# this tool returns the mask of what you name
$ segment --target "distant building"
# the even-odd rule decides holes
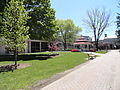
[[[79,38],[77,38],[74,44],[75,48],[80,49],[82,51],[90,51],[91,48],[93,48],[92,39],[88,36],[82,36]]]
[[[49,45],[48,41],[38,40],[28,40],[25,42],[27,45],[27,46],[25,50],[25,53],[40,52],[43,51],[48,51],[48,45]],[[12,53],[10,52],[4,47],[0,45],[0,55],[5,54],[7,54]]]
[[[105,37],[104,39],[99,41],[99,48],[102,49],[100,48],[105,48],[105,47],[109,49],[116,49],[120,48],[120,44],[118,42],[118,38],[116,37]]]
[[[26,53],[36,52],[47,51],[48,51],[48,41],[38,40],[28,40],[26,41],[27,47],[25,50]]]
[[[28,40],[24,42],[27,44],[27,47],[26,47],[24,52],[27,53],[37,52],[50,51],[63,50],[64,50],[64,47],[62,42],[56,41],[52,41],[50,42],[42,40]],[[7,54],[12,53],[6,49],[4,48],[6,47],[0,46],[0,55],[3,54]],[[67,49],[71,49],[73,46],[73,44],[67,43]]]

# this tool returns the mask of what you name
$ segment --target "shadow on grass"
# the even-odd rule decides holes
[[[18,61],[21,60],[25,61],[32,60],[46,60],[59,54],[39,54],[31,55],[25,54],[27,55],[18,55]],[[0,55],[0,61],[14,61],[14,56],[12,55]]]

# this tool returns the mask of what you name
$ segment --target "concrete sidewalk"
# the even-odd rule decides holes
[[[41,89],[42,90],[120,90],[120,52],[117,51],[119,50],[115,50],[108,52],[108,53],[101,56],[102,57],[97,57],[96,59],[92,60],[88,63],[79,68],[65,76],[58,80]]]

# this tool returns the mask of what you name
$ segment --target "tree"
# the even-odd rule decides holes
[[[117,28],[118,30],[116,30],[116,34],[119,40],[118,39],[118,43],[120,43],[120,28],[119,30],[120,27],[120,16],[117,16]]]
[[[4,9],[6,5],[10,0],[0,0],[0,13],[5,11],[4,10]]]
[[[117,27],[118,31],[117,29],[116,34],[119,40],[118,42],[120,43],[120,15],[119,12],[117,18],[116,16],[117,20],[116,23],[117,21]]]
[[[56,34],[56,28],[55,30],[56,25],[55,20],[55,10],[52,8],[51,7],[50,0],[25,0],[26,9],[29,11],[29,16],[32,18],[28,20],[28,23],[27,23],[30,28],[29,33],[30,31],[30,38],[33,39],[41,39],[48,40],[52,38],[54,34],[55,32]]]
[[[119,40],[120,38],[120,30],[119,28],[116,32],[116,34]]]
[[[67,47],[66,44],[67,46],[67,42],[74,42],[76,38],[76,35],[79,34],[77,33],[81,31],[81,28],[77,26],[76,27],[72,20],[68,19],[66,20],[57,20],[58,34],[57,35],[58,37],[57,38],[62,42],[64,46],[64,51]]]
[[[2,12],[3,14],[4,11],[4,7],[5,9],[6,3],[9,1],[7,0],[0,0],[0,26],[2,26],[2,22],[1,24],[3,16]]]
[[[85,24],[89,27],[90,27],[90,28],[93,32],[94,36],[96,49],[98,50],[98,43],[100,38],[104,31],[109,25],[110,14],[108,13],[104,10],[101,11],[97,9],[93,9],[87,12],[87,19],[84,20]]]
[[[52,8],[51,7],[50,0],[24,0],[25,9],[28,11],[28,15],[32,18],[28,20],[27,23],[27,24],[30,28],[29,31],[31,40],[32,39],[41,39],[48,40],[52,38],[53,38],[54,34],[55,32],[56,34],[56,29],[55,14],[55,10]],[[3,10],[7,3],[8,3],[12,0],[0,0],[0,12],[2,11],[3,13]],[[14,0],[17,1],[21,1],[19,0]]]
[[[19,1],[11,0],[7,5],[4,10],[3,15],[4,18],[2,18],[2,29],[0,30],[1,34],[0,35],[4,40],[3,44],[7,46],[9,46],[10,49],[14,51],[15,61],[15,67],[17,64],[17,54],[19,49],[24,48],[25,44],[25,41],[29,38],[29,34],[28,33],[29,27],[27,26],[25,26],[27,22],[27,20],[31,17],[28,17],[28,13],[25,9],[23,3],[23,1]]]

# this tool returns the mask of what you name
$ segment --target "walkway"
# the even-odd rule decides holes
[[[91,60],[90,61],[90,62],[86,64],[74,71],[65,76],[58,80],[41,89],[42,90],[120,90],[120,52],[117,51],[119,50],[115,50],[110,52],[106,54],[105,54],[100,57],[95,58],[97,59]]]

